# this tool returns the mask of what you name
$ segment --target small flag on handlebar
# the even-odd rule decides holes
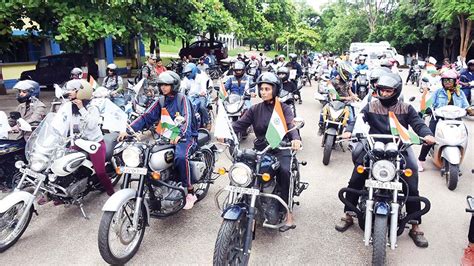
[[[420,139],[418,135],[402,126],[393,112],[389,112],[389,119],[391,132],[392,134],[400,137],[403,143],[414,144],[419,144],[421,143]]]
[[[228,94],[222,81],[223,80],[219,80],[220,85],[219,96],[223,101],[228,95]]]
[[[425,89],[423,92],[420,104],[420,112],[424,114],[425,113],[427,109],[431,107],[433,102],[433,97],[429,97],[431,98],[427,99],[428,90]]]

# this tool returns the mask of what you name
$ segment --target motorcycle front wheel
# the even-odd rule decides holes
[[[455,165],[450,163],[446,160],[444,160],[445,168],[446,183],[449,190],[454,190],[456,189],[459,177],[459,165]]]
[[[140,209],[137,232],[133,230],[133,217],[135,215],[135,199],[127,201],[118,211],[108,211],[104,212],[100,223],[98,235],[98,245],[101,256],[108,263],[114,265],[122,265],[128,262],[137,252],[143,239],[145,231],[145,220],[144,205]]]
[[[21,201],[12,206],[5,212],[0,214],[0,252],[3,252],[15,244],[22,235],[28,226],[32,216],[33,212],[33,206],[31,206],[29,210],[26,210],[28,203]],[[15,229],[21,217],[25,211],[29,212],[24,220],[19,226],[17,230]]]
[[[386,254],[387,236],[387,221],[388,217],[383,215],[375,215],[374,223],[373,236],[373,243],[372,241],[373,248],[372,261],[372,265],[379,266],[385,265]]]
[[[213,260],[213,265],[247,265],[248,261],[244,255],[243,250],[245,239],[247,224],[247,220],[245,216],[242,216],[239,220],[235,221],[228,220],[224,220],[220,228],[215,245]]]
[[[332,151],[332,148],[335,141],[335,136],[333,135],[327,135],[325,141],[324,145],[323,158],[323,163],[324,165],[328,165],[329,164]]]

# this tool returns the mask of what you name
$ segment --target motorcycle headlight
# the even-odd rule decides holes
[[[141,151],[138,147],[132,146],[131,147],[127,147],[123,152],[122,154],[122,158],[127,167],[138,167],[141,161]]]
[[[227,112],[231,114],[238,112],[240,109],[240,103],[238,102],[236,103],[231,103],[227,104],[224,106]]]
[[[46,161],[39,159],[32,159],[30,165],[30,169],[33,171],[38,173],[43,171],[46,167],[47,166]]]
[[[229,170],[228,174],[232,184],[237,185],[235,186],[247,187],[250,183],[252,179],[252,171],[248,166],[243,163],[235,163]]]
[[[383,182],[388,182],[392,180],[395,176],[396,174],[396,170],[395,165],[391,162],[387,160],[382,160],[375,162],[372,168],[372,174],[376,180]]]

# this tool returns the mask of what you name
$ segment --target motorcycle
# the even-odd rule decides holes
[[[355,81],[356,83],[356,88],[357,94],[360,99],[362,99],[367,95],[368,91],[369,81],[367,77],[367,71],[365,70],[360,70],[360,71],[357,76]]]
[[[330,80],[329,75],[323,75],[318,82],[318,88],[314,96],[315,100],[318,100],[324,107],[329,101],[329,92]]]
[[[348,188],[342,188],[338,194],[339,199],[356,215],[361,229],[364,230],[364,243],[366,247],[372,244],[372,265],[386,265],[386,249],[388,245],[392,251],[397,247],[397,236],[401,235],[405,229],[405,224],[416,222],[411,220],[425,214],[431,209],[430,201],[424,197],[409,196],[402,194],[402,185],[404,181],[400,176],[405,175],[408,179],[413,173],[412,169],[405,168],[406,162],[403,154],[412,144],[403,143],[398,137],[392,135],[378,134],[371,134],[357,133],[353,140],[357,141],[363,148],[367,154],[364,158],[364,163],[356,168],[358,173],[369,172],[369,177],[365,182],[365,189],[359,190]],[[406,202],[420,201],[424,203],[424,208],[417,212],[408,214],[402,209]],[[348,201],[345,197],[345,193],[351,193],[359,195],[359,202],[356,207]]]
[[[324,106],[322,110],[323,120],[324,132],[321,145],[323,148],[323,157],[322,161],[324,165],[328,165],[330,161],[331,154],[333,149],[336,145],[336,139],[338,135],[342,134],[349,120],[350,116],[350,105],[343,102],[335,100],[336,101],[330,101]],[[342,144],[339,144],[340,148],[344,151]]]
[[[419,65],[415,65],[411,71],[413,71],[411,77],[410,75],[410,80],[412,84],[416,84],[417,87],[419,87],[420,83],[421,69]]]
[[[82,140],[78,134],[73,135],[74,143],[80,150],[67,149],[67,145],[72,139],[63,136],[60,132],[64,121],[62,116],[54,113],[49,113],[29,138],[26,145],[25,152],[28,163],[17,161],[14,165],[22,175],[19,180],[14,181],[16,185],[15,190],[0,201],[0,252],[5,251],[16,243],[29,225],[33,213],[39,214],[34,205],[35,198],[41,192],[45,193],[49,199],[58,204],[78,205],[85,219],[89,219],[83,208],[84,197],[91,192],[102,189],[91,162],[86,155],[95,153],[100,144],[92,141]],[[112,134],[103,137],[107,147],[106,158],[106,169],[114,186],[120,179],[120,175],[115,173],[115,164],[113,159],[114,149],[114,142],[117,136]]]
[[[293,113],[293,116],[296,117],[296,111],[295,102],[299,99],[298,95],[295,94],[295,92],[290,92],[283,89],[280,91],[279,98],[280,102],[284,103],[290,107]],[[298,90],[297,91],[301,89],[301,87],[300,87],[296,89]]]
[[[438,119],[438,121],[435,132],[435,137],[437,142],[429,153],[432,158],[434,163],[437,168],[441,169],[441,176],[445,177],[447,186],[450,191],[456,189],[460,175],[460,166],[464,158],[468,143],[468,133],[467,128],[461,118],[465,117],[467,113],[465,109],[451,105],[447,105],[432,111],[433,119]]]
[[[301,76],[301,80],[302,86],[306,86],[306,83],[309,83],[309,86],[312,86],[311,81],[312,77],[310,73],[310,69],[309,67],[305,67],[304,69],[303,67],[303,75]]]
[[[288,205],[280,196],[280,189],[275,177],[261,169],[265,167],[274,171],[280,166],[275,156],[269,154],[271,149],[268,145],[263,151],[256,151],[252,149],[243,149],[235,148],[233,154],[233,164],[227,172],[224,168],[218,170],[221,174],[228,172],[230,183],[225,189],[220,190],[216,196],[216,203],[223,211],[222,215],[223,221],[216,239],[213,260],[213,265],[248,265],[253,241],[258,224],[271,229],[278,229],[286,223],[286,214],[293,211],[293,205],[300,205],[293,199],[307,189],[310,184],[300,181],[299,165],[307,165],[304,161],[299,162],[296,156],[296,151],[291,151],[291,173]],[[295,118],[296,126],[289,130],[297,130],[304,126],[304,120]],[[230,191],[221,207],[218,198],[225,191]],[[287,143],[282,143],[275,149],[286,150],[292,149]],[[280,205],[285,208],[281,213],[278,209]]]
[[[233,122],[237,121],[245,112],[247,108],[245,105],[246,101],[251,99],[250,93],[246,92],[245,91],[244,95],[241,95],[234,93],[229,94],[224,100],[223,103],[224,108],[230,121]],[[248,130],[246,134],[242,134],[238,133],[238,138],[239,140],[244,139],[248,136]]]
[[[101,256],[107,263],[123,265],[135,255],[139,248],[144,237],[146,226],[150,225],[150,218],[164,218],[177,213],[183,208],[186,203],[187,189],[182,187],[174,168],[173,162],[175,150],[175,146],[162,139],[146,141],[140,141],[135,137],[130,137],[125,141],[129,145],[124,151],[122,157],[123,164],[119,166],[118,171],[125,176],[122,185],[122,189],[110,197],[102,208],[103,213],[98,232],[98,245]],[[192,177],[194,189],[198,202],[206,196],[210,186],[217,177],[213,178],[213,169],[215,164],[217,147],[210,142],[211,136],[207,130],[199,129],[197,141],[197,149],[189,159],[190,170]],[[131,185],[138,180],[138,186]]]

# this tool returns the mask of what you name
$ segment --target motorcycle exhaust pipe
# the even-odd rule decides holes
[[[364,242],[365,246],[369,246],[372,232],[372,225],[373,211],[374,201],[372,200],[366,200],[366,211],[365,218],[364,237]]]
[[[393,251],[396,247],[397,236],[398,226],[398,218],[399,204],[397,203],[391,203],[390,231],[390,247]]]

